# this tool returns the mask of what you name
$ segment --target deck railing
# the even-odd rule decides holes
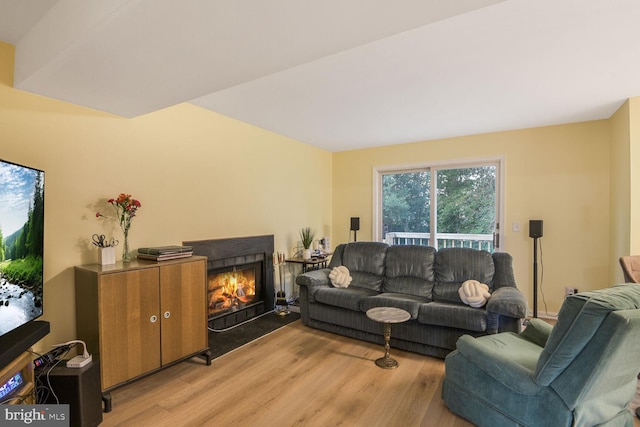
[[[493,234],[468,234],[446,233],[436,233],[436,244],[431,244],[430,233],[393,232],[385,234],[384,242],[390,245],[414,245],[433,246],[439,249],[451,247],[464,247],[476,249],[486,250],[490,252],[494,252],[494,245]]]

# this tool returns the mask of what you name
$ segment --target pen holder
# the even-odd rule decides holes
[[[115,247],[111,246],[107,247],[99,248],[99,263],[102,265],[116,264],[115,253]]]

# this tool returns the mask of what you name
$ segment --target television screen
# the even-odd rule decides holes
[[[5,334],[41,316],[43,312],[43,275],[44,231],[44,172],[36,169],[5,161],[0,159],[0,336]]]

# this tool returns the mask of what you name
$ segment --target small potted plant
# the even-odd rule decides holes
[[[303,247],[302,258],[306,260],[311,258],[311,246],[314,239],[314,233],[310,227],[305,227],[300,230],[300,236]]]

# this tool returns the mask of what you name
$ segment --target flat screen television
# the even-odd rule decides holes
[[[0,159],[0,356],[14,342],[22,340],[20,330],[29,330],[27,326],[43,314],[43,287],[44,225],[44,172],[39,170]],[[10,336],[11,342],[7,342]]]

